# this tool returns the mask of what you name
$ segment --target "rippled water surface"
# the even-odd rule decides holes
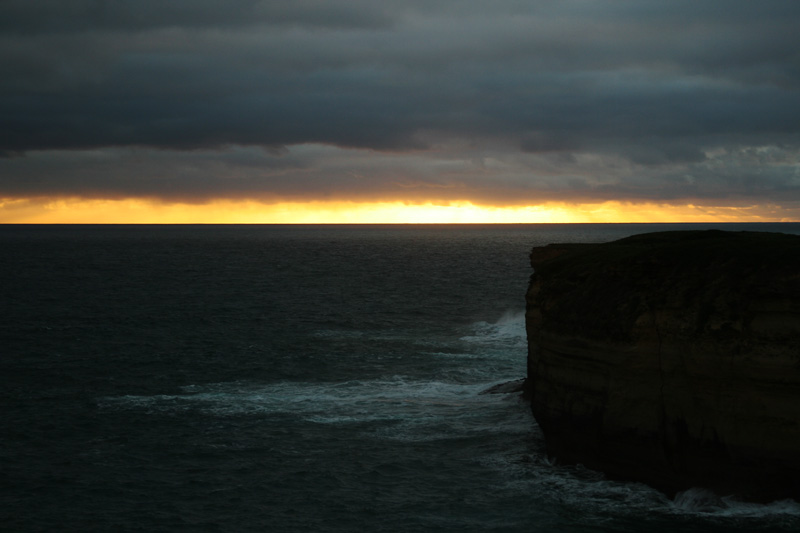
[[[525,376],[526,345],[523,318],[529,248],[551,242],[602,242],[645,231],[712,226],[610,225],[516,225],[496,226],[1,226],[0,377],[0,521],[10,531],[677,531],[790,531],[800,529],[800,505],[791,501],[755,505],[714,498],[697,488],[672,501],[644,485],[612,482],[589,470],[550,463],[543,453],[543,441],[528,408],[516,395],[479,394],[489,386]],[[800,232],[800,225],[746,225],[726,228]]]

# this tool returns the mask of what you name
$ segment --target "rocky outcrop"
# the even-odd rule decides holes
[[[645,482],[669,493],[699,486],[757,501],[789,497],[800,499],[800,236],[752,232],[684,231],[644,234],[609,243],[590,245],[553,245],[532,249],[531,260],[534,271],[527,295],[528,377],[525,387],[535,417],[544,434],[548,453],[559,461],[584,464],[614,477]]]

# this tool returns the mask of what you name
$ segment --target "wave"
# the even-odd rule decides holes
[[[501,398],[490,399],[479,393],[492,383],[465,384],[436,381],[421,381],[395,375],[392,379],[356,380],[335,383],[283,382],[271,384],[259,384],[239,382],[184,386],[181,393],[144,396],[130,395],[100,398],[97,403],[104,409],[141,410],[152,413],[179,413],[189,411],[215,416],[236,416],[240,415],[269,416],[287,415],[317,424],[334,424],[394,421],[418,428],[422,425],[447,425],[450,430],[465,431],[471,425],[478,430],[482,423],[492,431],[498,421],[496,415],[504,409]]]
[[[515,492],[528,494],[533,505],[544,507],[554,507],[573,510],[576,522],[592,528],[603,522],[612,522],[627,518],[638,520],[644,517],[658,530],[668,524],[672,527],[683,521],[702,530],[709,527],[740,531],[757,531],[775,527],[779,530],[796,530],[800,524],[800,503],[793,500],[785,500],[762,504],[739,501],[729,496],[721,497],[706,489],[694,488],[678,494],[674,500],[646,484],[609,480],[601,473],[587,469],[580,465],[560,465],[551,461],[542,453],[531,453],[520,458],[507,454],[499,454],[483,459],[502,471],[508,480],[507,486]]]
[[[800,503],[790,499],[782,500],[764,504],[739,501],[731,496],[721,496],[705,488],[695,487],[682,492],[678,493],[672,503],[672,510],[677,513],[711,515],[722,517],[750,517],[754,518],[781,515],[800,517]]]
[[[525,311],[506,311],[501,317],[494,322],[479,321],[474,323],[470,326],[471,331],[470,335],[463,336],[459,339],[467,342],[484,343],[502,343],[506,344],[510,343],[517,344],[525,343],[527,338],[525,327]]]

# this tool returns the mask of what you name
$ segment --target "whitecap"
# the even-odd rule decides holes
[[[728,504],[724,500],[724,499],[712,491],[707,489],[696,487],[677,493],[673,501],[674,509],[689,512],[712,512],[722,510],[728,508]]]
[[[708,489],[696,487],[677,493],[672,503],[672,510],[679,513],[694,514],[704,514],[722,517],[756,518],[763,517],[772,517],[782,515],[800,518],[800,503],[790,499],[779,500],[769,503],[758,503],[741,501],[730,495],[721,496]]]
[[[474,323],[470,326],[470,335],[463,336],[459,339],[466,342],[481,343],[521,343],[526,341],[525,318],[525,311],[506,311],[501,317],[494,322],[479,321]]]

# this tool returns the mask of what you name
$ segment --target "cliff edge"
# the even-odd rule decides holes
[[[533,273],[527,294],[528,376],[525,387],[535,417],[544,434],[548,453],[561,462],[580,463],[618,478],[645,482],[670,494],[693,487],[705,487],[720,493],[761,501],[790,497],[800,500],[800,236],[751,232],[712,231],[653,232],[603,244],[545,246],[531,250]]]

